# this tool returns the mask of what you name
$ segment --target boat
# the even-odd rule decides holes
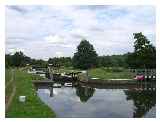
[[[144,75],[135,75],[137,76],[133,79],[137,80],[141,80],[141,81],[145,79]]]
[[[64,86],[71,87],[72,85],[72,83],[65,83]]]

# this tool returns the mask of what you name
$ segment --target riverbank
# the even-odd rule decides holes
[[[105,81],[112,79],[133,79],[135,75],[134,73],[129,72],[129,71],[128,69],[120,68],[112,68],[102,67],[100,68],[96,68],[88,70],[88,74],[90,78],[96,78],[104,80],[107,80]]]
[[[54,117],[56,116],[54,112],[46,105],[42,102],[38,96],[37,97],[36,91],[32,83],[33,80],[37,80],[41,79],[40,77],[26,73],[26,72],[19,69],[14,69],[14,71],[12,72],[13,69],[6,69],[6,88],[5,92],[6,96],[6,105],[9,100],[10,100],[10,96],[13,96],[11,100],[11,102],[6,111],[6,117],[13,118],[23,117],[26,118],[37,118]],[[26,102],[23,103],[19,102],[19,96],[26,96]],[[13,91],[15,92],[13,95]],[[14,88],[15,90],[15,91],[13,90]]]
[[[135,75],[136,74],[129,71],[130,70],[120,67],[102,67],[98,68],[93,68],[86,70],[88,72],[88,76],[91,80],[91,78],[95,78],[103,80],[116,79],[133,79]],[[60,68],[58,71],[57,69],[57,72],[62,73],[76,72],[83,71],[79,69],[75,69],[72,67],[63,67],[64,68]]]

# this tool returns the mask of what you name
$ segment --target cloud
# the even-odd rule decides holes
[[[6,6],[6,53],[13,49],[19,49],[23,50],[25,54],[34,58],[38,58],[48,59],[49,57],[53,57],[61,55],[66,56],[72,56],[76,50],[76,46],[80,43],[81,39],[85,39],[89,40],[91,44],[93,44],[98,54],[102,55],[123,54],[129,51],[133,51],[133,44],[134,40],[133,37],[133,33],[137,32],[141,32],[148,37],[155,46],[155,16],[155,8],[152,6],[126,6],[106,5],[86,6],[88,5],[80,6],[40,6]],[[56,52],[61,52],[59,54]]]
[[[63,57],[63,55],[64,57],[63,52],[57,52],[55,53],[57,57]]]
[[[45,40],[49,42],[50,43],[64,43],[64,38],[57,35],[52,36],[54,35],[50,35],[46,37],[45,36]]]
[[[25,9],[18,6],[9,6],[7,7],[15,11],[23,14],[27,12]]]

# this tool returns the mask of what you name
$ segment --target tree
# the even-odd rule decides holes
[[[12,66],[12,56],[8,54],[6,54],[5,57],[5,67],[8,68],[11,66]]]
[[[77,49],[77,51],[78,52],[74,53],[73,61],[73,65],[75,68],[86,69],[94,67],[97,65],[97,54],[95,50],[94,49],[93,45],[90,44],[89,41],[85,40],[82,40],[78,46]]]
[[[56,65],[68,67],[72,66],[72,62],[71,57],[56,57],[52,58],[49,58],[48,62],[49,64],[53,64],[55,67]]]
[[[111,68],[112,64],[112,61],[110,56],[100,56],[99,55],[98,60],[99,67],[109,67],[110,66]]]
[[[13,67],[22,67],[27,65],[25,64],[30,64],[31,62],[31,58],[26,56],[20,51],[21,52],[17,52],[13,55],[7,54],[5,56],[5,62],[6,68]]]
[[[36,67],[47,67],[47,62],[41,59],[35,60],[37,59],[32,59],[31,64],[32,65]]]
[[[136,33],[132,34],[134,35],[135,42],[134,43],[134,51],[131,55],[131,52],[128,56],[127,61],[130,67],[139,68],[156,68],[156,49],[151,43],[150,45],[150,41],[140,32],[141,33]]]
[[[12,56],[12,60],[13,66],[18,67],[25,65],[23,63],[24,56],[25,57],[23,53],[20,51],[21,52],[17,52]]]

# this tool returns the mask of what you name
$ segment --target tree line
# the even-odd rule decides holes
[[[108,56],[110,55],[104,56],[98,56],[92,44],[88,41],[84,39],[83,39],[77,47],[77,51],[75,52],[73,57],[59,57],[49,58],[47,62],[41,59],[37,60],[38,59],[33,59],[23,54],[23,52],[17,52],[13,55],[7,54],[5,56],[5,66],[8,67],[23,67],[27,65],[27,64],[31,65],[35,65],[39,66],[46,67],[50,64],[55,65],[67,67],[72,67],[80,69],[86,69],[98,67],[116,67],[135,68],[156,68],[156,49],[144,35],[140,32],[141,33],[134,33],[133,35],[135,40],[134,45],[134,52],[129,52],[125,54],[121,55],[114,55]]]

